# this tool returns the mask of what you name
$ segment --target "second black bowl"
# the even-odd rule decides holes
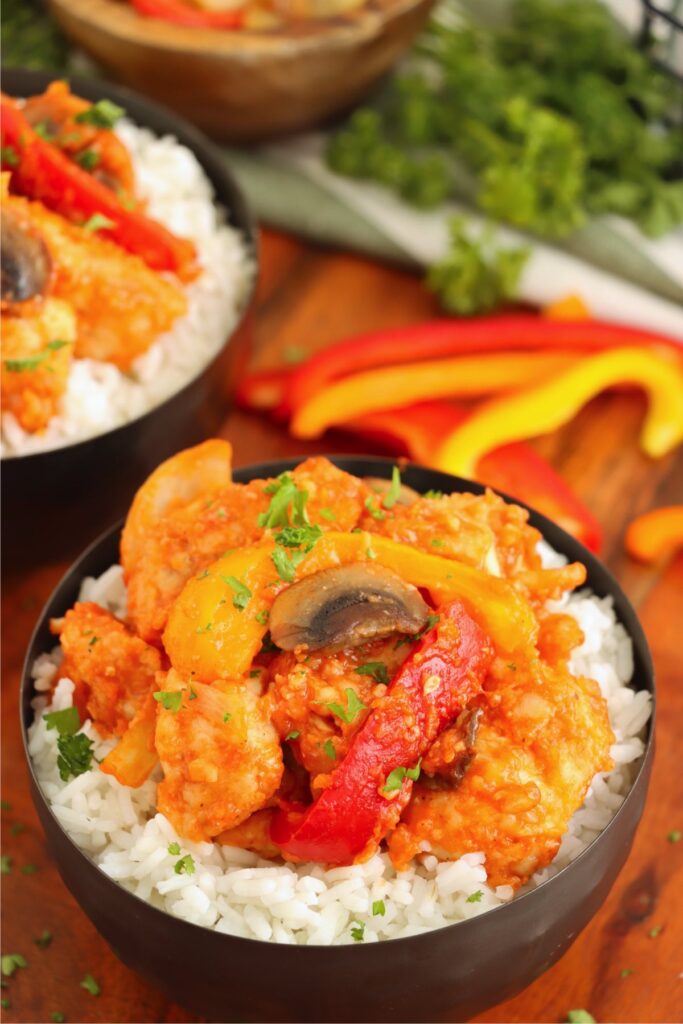
[[[189,924],[151,906],[110,880],[71,840],[53,814],[38,785],[27,753],[33,798],[52,853],[67,887],[121,960],[156,985],[170,999],[213,1021],[430,1021],[467,1019],[521,990],[557,961],[601,906],[628,855],[644,805],[654,753],[654,714],[649,723],[645,754],[632,787],[612,821],[574,861],[536,889],[480,916],[417,936],[364,945],[322,946],[288,946],[236,937]],[[612,596],[617,616],[632,639],[635,665],[632,686],[654,692],[653,670],[647,643],[632,606],[608,570],[575,539],[534,511],[530,521],[556,550],[587,565],[589,585],[599,597]],[[97,540],[63,578],[44,610],[31,641],[23,673],[21,706],[23,736],[33,719],[31,667],[34,658],[53,645],[48,619],[61,614],[76,601],[83,576],[99,574],[118,559],[119,526]],[[402,480],[418,491],[483,492],[480,485],[421,467],[407,466]],[[392,460],[333,456],[335,464],[355,475],[391,477]],[[297,465],[294,459],[239,469],[234,476],[239,482],[276,475]]]
[[[213,145],[196,129],[171,112],[125,88],[107,82],[70,78],[74,92],[94,102],[107,97],[123,107],[135,122],[159,135],[171,134],[194,153],[214,188],[216,203],[224,208],[230,224],[241,232],[254,265],[254,281],[245,298],[237,324],[226,336],[224,345],[211,361],[179,390],[146,413],[118,427],[85,440],[43,452],[3,458],[2,548],[5,568],[22,567],[66,555],[74,555],[106,525],[124,513],[136,488],[159,463],[175,452],[215,434],[226,415],[236,382],[248,359],[251,314],[257,274],[257,231],[242,193]],[[3,76],[3,90],[12,96],[23,97],[42,92],[55,76],[41,72],[7,69]]]

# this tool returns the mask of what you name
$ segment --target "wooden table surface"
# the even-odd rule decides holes
[[[622,542],[624,527],[633,516],[651,507],[683,501],[683,461],[673,456],[653,464],[638,452],[637,439],[644,406],[639,396],[620,394],[596,400],[567,428],[538,445],[597,514],[606,530],[605,558],[639,611],[653,651],[659,691],[657,755],[648,803],[631,856],[605,905],[562,960],[524,992],[477,1018],[482,1021],[564,1021],[569,1009],[587,1008],[598,1021],[662,1022],[683,1020],[683,841],[674,844],[666,838],[673,829],[683,830],[681,739],[683,731],[683,684],[679,651],[683,621],[683,557],[653,568],[638,567],[625,557]],[[195,1020],[118,962],[64,887],[47,854],[44,840],[30,801],[18,725],[17,697],[21,664],[29,636],[43,602],[68,565],[61,561],[5,580],[3,598],[3,695],[2,742],[3,808],[2,853],[13,858],[11,874],[3,876],[3,953],[22,953],[29,967],[14,974],[1,994],[12,1003],[3,1015],[6,1021],[50,1021],[52,1013],[64,1013],[67,1021],[150,1022]],[[256,366],[276,365],[290,347],[313,349],[360,330],[412,322],[435,314],[432,302],[416,277],[357,257],[318,250],[281,234],[265,233],[260,296],[255,328]],[[340,435],[310,446],[289,440],[281,428],[236,410],[227,416],[222,432],[234,445],[237,465],[301,452],[359,450]],[[98,998],[78,986],[86,973],[92,973],[102,987]],[[32,942],[47,928],[55,938],[43,951]],[[36,872],[23,874],[25,865],[35,865]]]

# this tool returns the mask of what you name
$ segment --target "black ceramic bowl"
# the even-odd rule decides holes
[[[26,567],[28,563],[75,554],[105,526],[123,515],[135,490],[154,467],[171,454],[216,433],[225,416],[235,383],[247,359],[256,274],[237,325],[226,337],[224,347],[193,379],[150,411],[108,432],[54,450],[3,458],[2,547],[6,566]],[[93,101],[108,97],[124,108],[134,121],[160,135],[171,134],[194,152],[213,186],[217,202],[226,209],[230,223],[242,232],[255,264],[257,260],[257,232],[243,195],[213,145],[198,131],[178,116],[129,90],[106,82],[69,78],[75,92]],[[42,91],[55,75],[10,68],[3,73],[3,91],[22,98]]]
[[[652,717],[644,759],[630,793],[609,825],[579,857],[543,885],[511,902],[472,919],[418,936],[364,945],[298,947],[234,937],[188,924],[150,906],[109,879],[71,842],[40,793],[29,759],[33,798],[51,850],[67,887],[122,961],[146,977],[174,1001],[213,1021],[428,1021],[465,1019],[522,990],[560,957],[603,903],[629,852],[646,797],[654,750]],[[612,595],[618,616],[633,640],[635,659],[634,686],[654,691],[653,670],[646,640],[632,607],[611,574],[579,543],[543,516],[532,512],[531,521],[554,548],[587,565],[588,583],[599,596]],[[24,670],[21,707],[24,736],[32,719],[30,667],[35,657],[55,643],[48,630],[49,617],[61,615],[76,600],[82,576],[101,573],[118,558],[119,525],[98,539],[69,571],[48,602],[32,638]],[[482,492],[480,485],[409,464],[402,480],[417,490]],[[349,457],[331,459],[342,468],[357,475],[391,476],[392,460]],[[273,476],[296,465],[296,459],[243,468],[235,473],[237,481]]]

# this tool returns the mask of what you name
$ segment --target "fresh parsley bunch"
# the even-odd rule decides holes
[[[673,79],[658,71],[636,47],[599,0],[512,0],[509,25],[496,29],[473,27],[446,15],[434,20],[418,44],[412,71],[396,77],[376,110],[358,110],[330,143],[327,161],[337,173],[379,181],[419,207],[435,206],[453,193],[473,198],[488,215],[546,237],[566,237],[594,213],[618,213],[635,221],[647,235],[660,236],[683,221],[683,133],[667,119],[681,102],[680,89]]]

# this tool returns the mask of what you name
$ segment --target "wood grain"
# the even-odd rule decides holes
[[[637,437],[644,404],[638,396],[621,394],[593,401],[566,429],[538,444],[596,512],[606,528],[606,559],[638,609],[653,649],[658,685],[657,753],[649,801],[631,856],[607,902],[562,960],[523,993],[476,1019],[494,1022],[562,1022],[571,1008],[587,1008],[598,1021],[665,1022],[683,1019],[683,918],[680,913],[680,895],[683,890],[683,844],[666,841],[670,831],[683,828],[683,805],[680,736],[683,726],[680,647],[683,598],[683,558],[647,569],[627,561],[622,544],[625,525],[638,511],[683,499],[683,462],[671,457],[653,465],[637,451]],[[12,1002],[3,1019],[10,1021],[50,1021],[52,1012],[64,1012],[68,1021],[183,1022],[197,1020],[165,999],[116,960],[65,889],[49,859],[29,797],[18,724],[17,694],[22,659],[31,630],[42,605],[67,565],[55,564],[5,580],[3,596],[3,677],[2,758],[3,796],[12,806],[3,812],[2,852],[13,857],[12,875],[3,877],[4,953],[23,953],[30,966],[12,976],[2,994]],[[256,362],[262,366],[277,364],[291,346],[312,350],[355,331],[408,322],[433,314],[432,301],[415,277],[348,255],[324,253],[279,234],[265,234],[259,312],[256,324]],[[359,444],[336,434],[319,443],[303,445],[267,421],[236,411],[226,418],[223,434],[233,442],[239,465],[269,457],[318,451],[359,450]],[[94,998],[78,985],[88,971],[101,983],[101,995]],[[55,937],[49,949],[41,950],[31,942],[47,928]],[[23,875],[20,868],[27,864],[38,865],[36,874]],[[647,934],[655,925],[663,929],[654,939]],[[11,834],[15,824],[26,826],[20,835]]]

